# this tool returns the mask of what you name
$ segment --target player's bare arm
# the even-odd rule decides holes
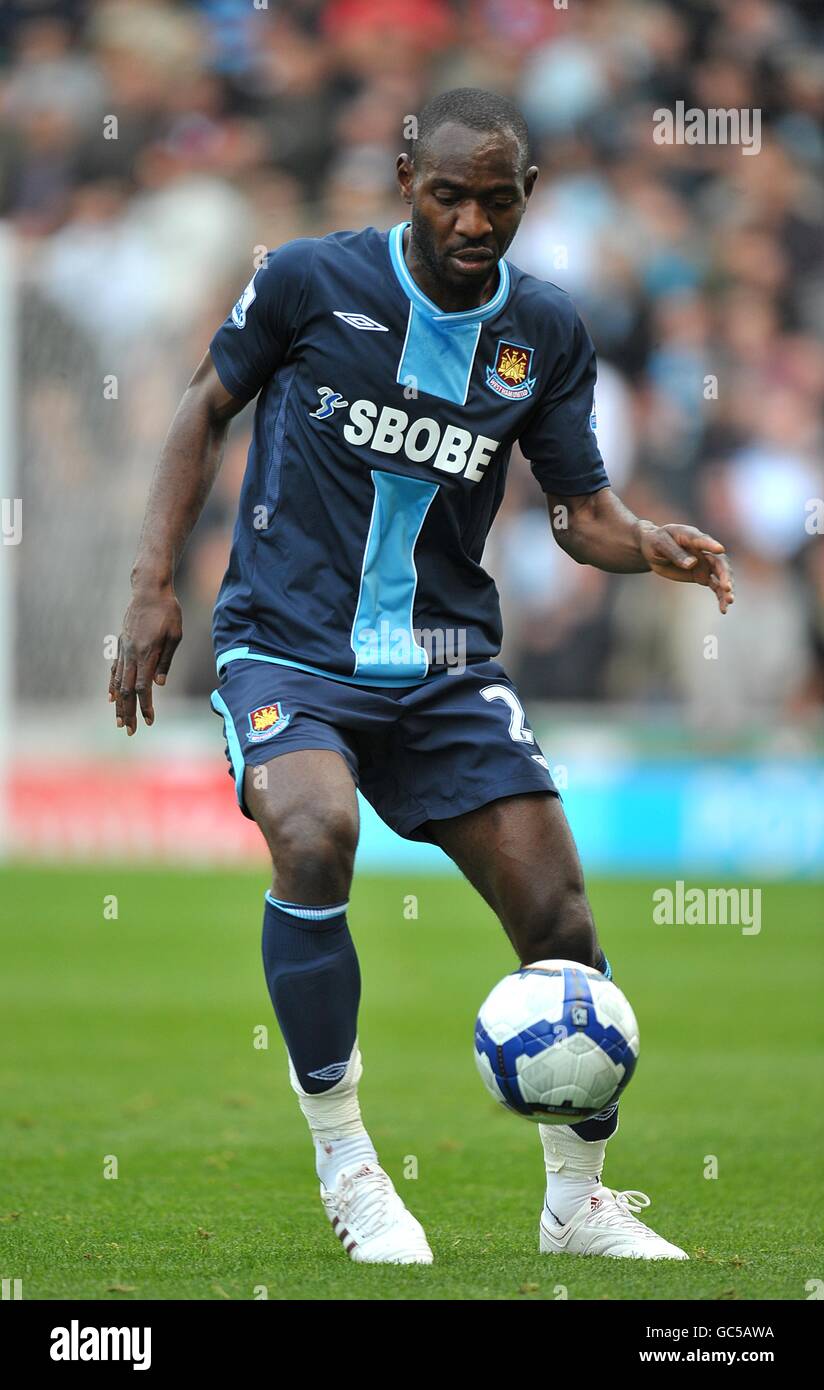
[[[205,504],[222,459],[229,422],[246,404],[230,395],[222,385],[208,352],[200,363],[175,413],[152,481],[131,579],[132,597],[124,617],[117,657],[111,668],[109,700],[115,703],[117,726],[125,728],[129,737],[136,732],[138,703],[146,725],[154,723],[152,684],[163,685],[182,634],[182,614],[174,589],[174,575],[187,540]]]
[[[722,543],[693,526],[676,523],[661,525],[635,517],[609,487],[590,494],[575,497],[547,496],[547,503],[554,536],[561,548],[579,563],[616,573],[651,572],[677,582],[698,584],[710,588],[715,595],[721,613],[725,614],[734,601],[734,589],[732,572]]]

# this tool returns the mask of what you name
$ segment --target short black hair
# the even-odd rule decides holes
[[[480,132],[500,131],[514,134],[519,146],[519,173],[522,177],[529,164],[530,145],[528,128],[524,117],[516,105],[508,99],[495,93],[476,88],[460,88],[447,91],[435,97],[426,104],[418,117],[416,138],[411,141],[410,156],[414,163],[424,157],[431,135],[445,123],[455,123]]]

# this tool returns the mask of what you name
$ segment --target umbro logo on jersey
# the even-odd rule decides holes
[[[333,415],[335,409],[346,408],[349,404],[339,393],[335,392],[331,388],[323,386],[316,389],[321,399],[321,404],[316,410],[310,413],[310,417],[324,420]]]
[[[390,331],[387,327],[378,323],[373,319],[363,314],[357,313],[338,311],[333,311],[334,315],[352,327],[364,331]]]

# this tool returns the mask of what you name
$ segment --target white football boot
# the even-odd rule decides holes
[[[365,1162],[351,1171],[344,1171],[339,1174],[334,1188],[320,1187],[320,1196],[333,1229],[353,1261],[368,1263],[432,1264],[433,1256],[422,1227],[415,1217],[409,1212],[395,1190],[389,1175],[377,1163]]]
[[[654,1260],[688,1260],[686,1252],[665,1240],[636,1218],[635,1213],[651,1205],[650,1198],[644,1193],[632,1190],[617,1191],[599,1185],[565,1225],[559,1226],[544,1207],[540,1220],[540,1252]]]

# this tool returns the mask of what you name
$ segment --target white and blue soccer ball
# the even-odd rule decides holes
[[[490,1094],[501,1104],[520,1115],[539,1123],[575,1123],[595,1116],[615,1102],[633,1075],[639,1052],[639,1029],[633,1010],[621,990],[597,969],[567,960],[545,960],[532,963],[505,977],[492,991],[479,1011],[475,1032],[475,1054],[479,1072]]]

